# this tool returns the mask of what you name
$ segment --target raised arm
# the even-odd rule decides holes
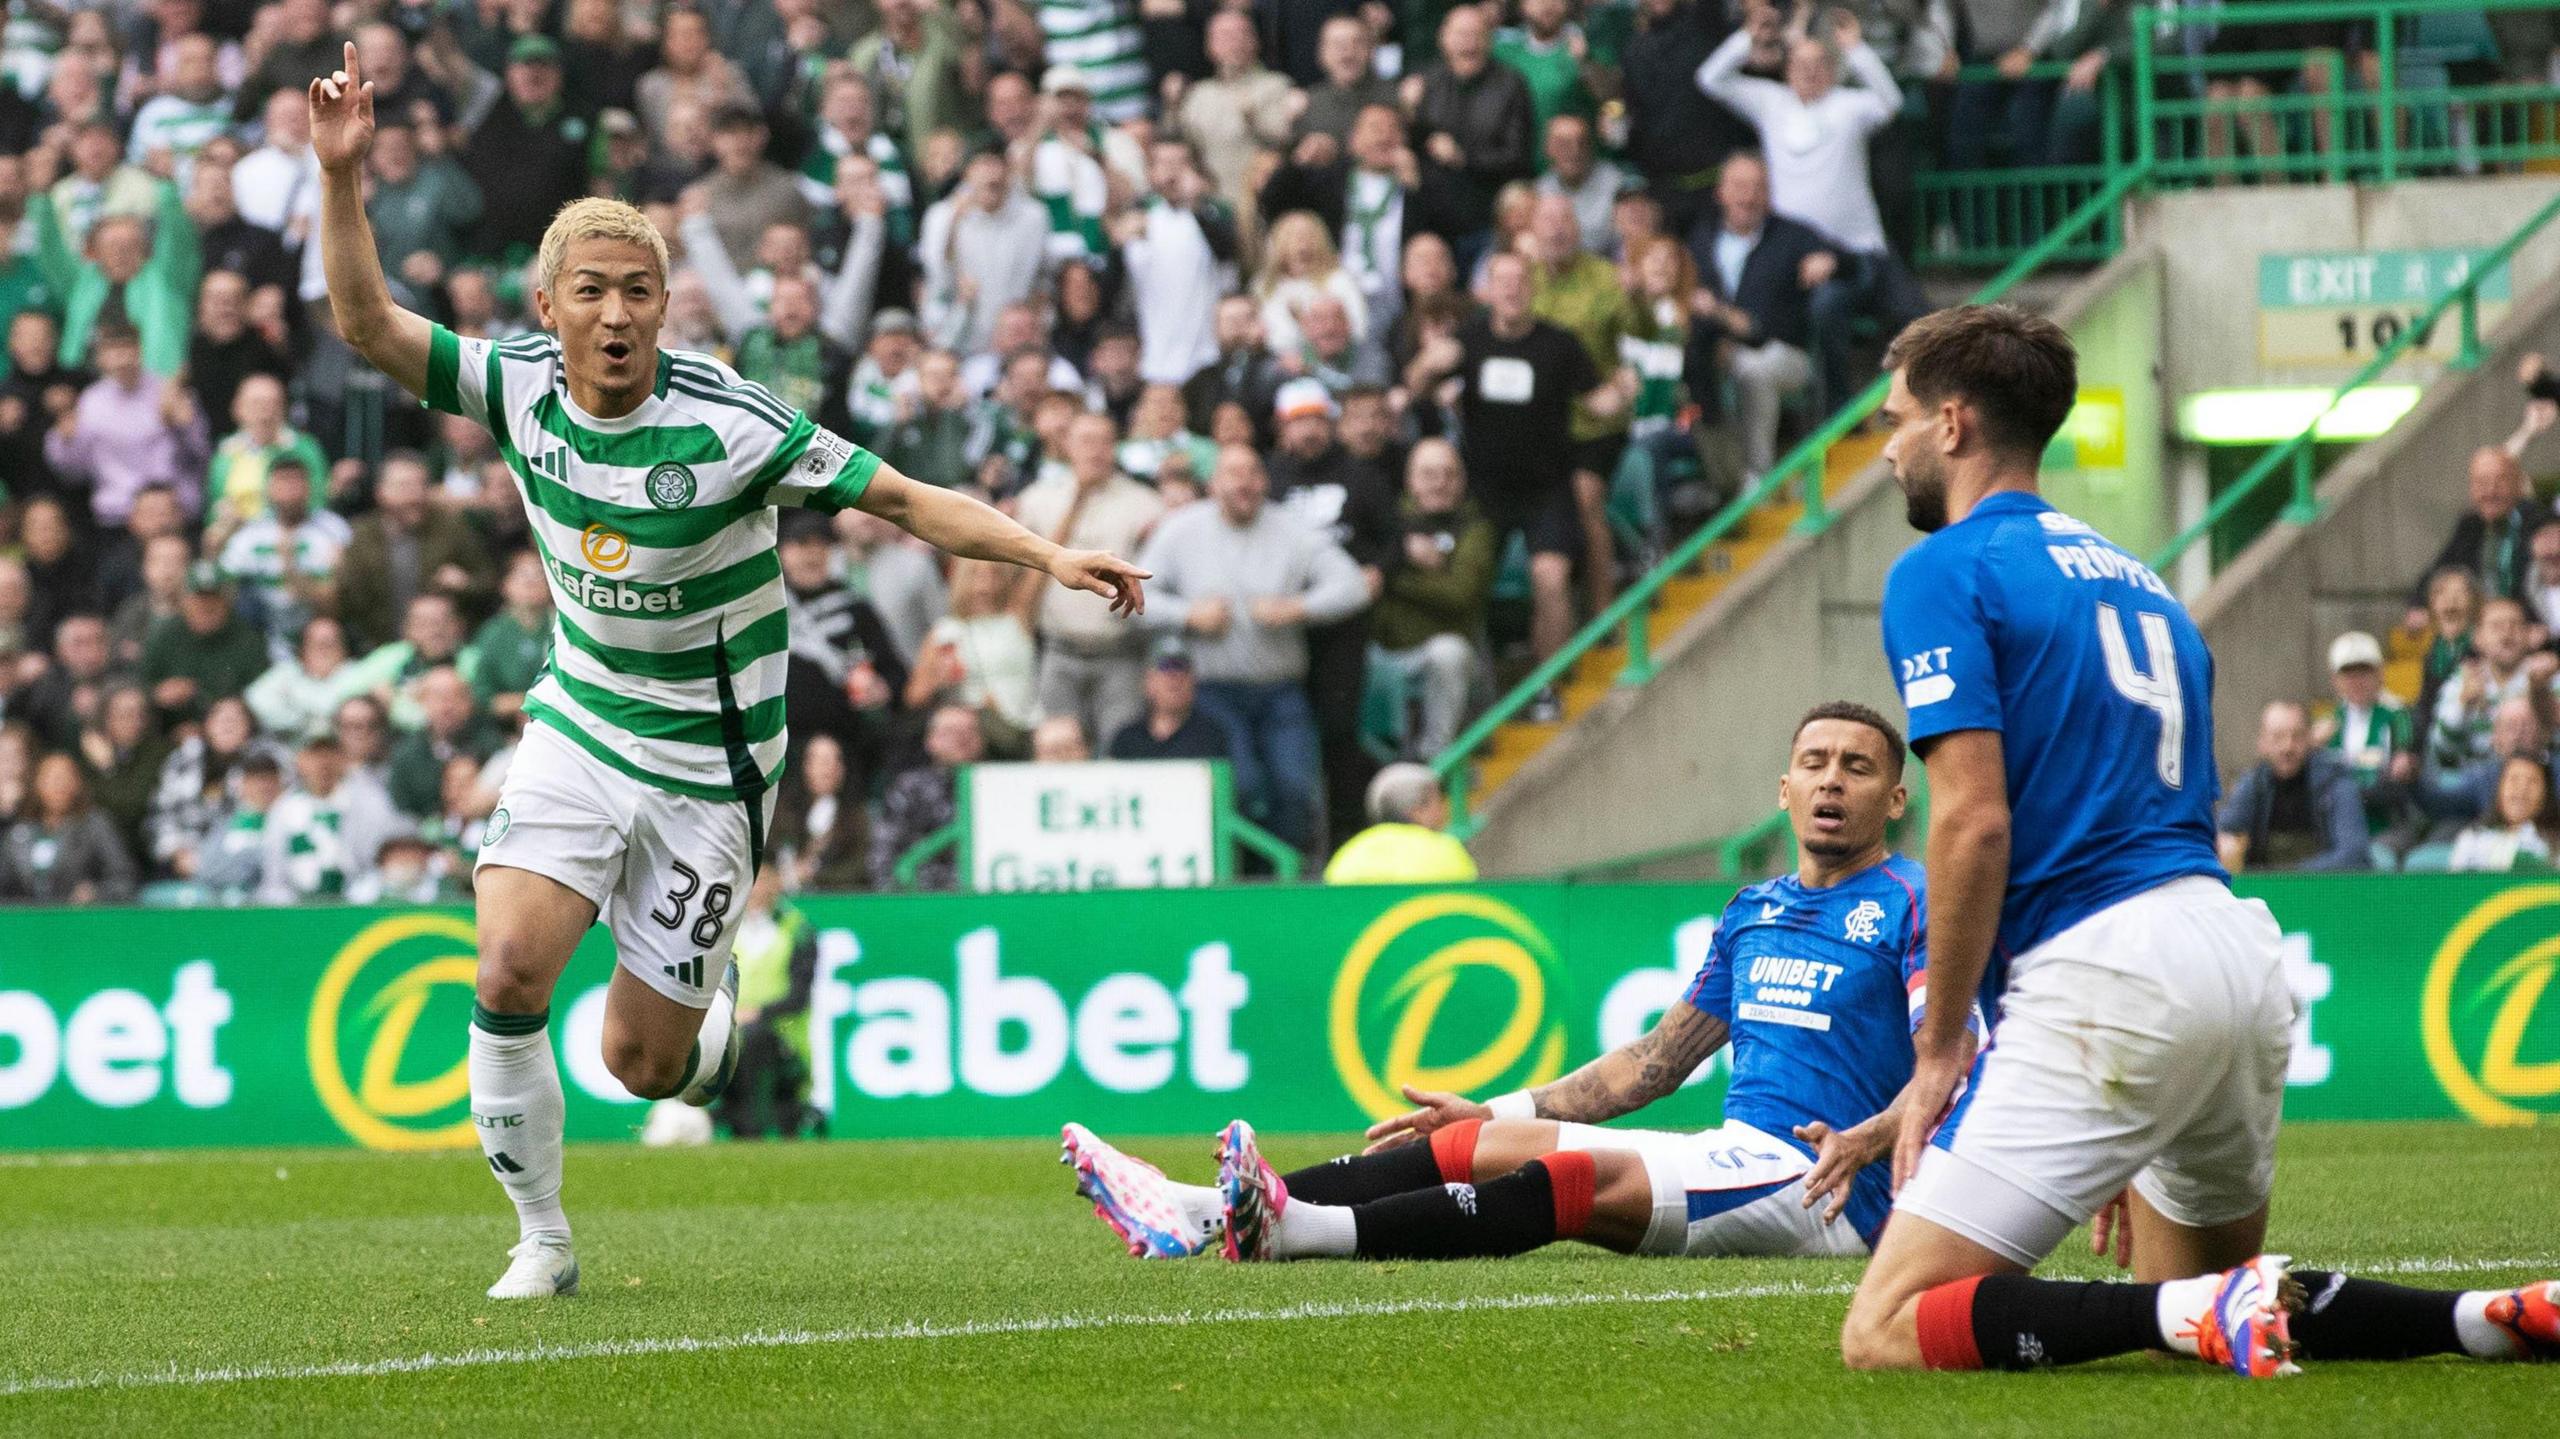
[[[1106,552],[1069,550],[1030,531],[1004,513],[962,492],[916,481],[882,463],[854,506],[888,520],[941,550],[965,558],[1007,562],[1047,574],[1069,588],[1085,590],[1112,600],[1114,611],[1133,615],[1143,610],[1145,571]]]
[[[320,243],[332,314],[342,338],[376,367],[414,395],[425,395],[433,328],[426,319],[394,303],[380,265],[377,246],[363,206],[362,169],[375,129],[372,86],[362,78],[355,45],[345,46],[343,69],[310,83],[311,139],[323,172]]]

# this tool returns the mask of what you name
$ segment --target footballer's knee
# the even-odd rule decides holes
[[[474,994],[480,1006],[493,1014],[524,1015],[539,1013],[548,1007],[561,966],[537,944],[503,930],[483,930],[479,938]]]
[[[687,1053],[671,1053],[648,1044],[639,1034],[608,1025],[603,1042],[603,1057],[610,1074],[636,1097],[651,1100],[671,1098],[682,1088],[687,1064]]]

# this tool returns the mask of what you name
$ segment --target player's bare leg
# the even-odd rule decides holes
[[[674,1098],[702,1107],[717,1099],[734,1067],[734,968],[732,964],[708,1008],[688,1007],[656,991],[626,968],[616,968],[608,993],[602,1044],[606,1067],[633,1095],[652,1100]]]
[[[476,884],[479,953],[468,1061],[470,1106],[485,1159],[518,1211],[520,1235],[509,1270],[489,1292],[491,1298],[526,1298],[575,1292],[578,1276],[561,1195],[565,1107],[549,1027],[549,1004],[559,978],[597,911],[594,904],[557,881],[528,870],[492,865],[479,869]]]
[[[1653,1186],[1643,1158],[1630,1150],[1553,1151],[1557,1127],[1550,1121],[1470,1121],[1434,1132],[1431,1142],[1341,1159],[1282,1177],[1261,1158],[1251,1127],[1238,1120],[1221,1137],[1221,1185],[1227,1205],[1226,1253],[1230,1259],[1494,1257],[1522,1253],[1568,1237],[1631,1254],[1641,1247],[1653,1220]],[[1493,1151],[1483,1148],[1484,1135],[1495,1135]]]
[[[2264,1252],[2270,1212],[2264,1207],[2235,1221],[2200,1227],[2181,1224],[2161,1214],[2135,1187],[2126,1189],[2128,1223],[2132,1237],[2132,1270],[2137,1282],[2157,1283],[2225,1272]]]
[[[1850,1305],[1841,1336],[1842,1357],[1850,1369],[1926,1368],[1920,1325],[1923,1297],[1939,1288],[1983,1275],[2024,1275],[2024,1267],[1953,1231],[1913,1214],[1897,1211],[1886,1225]]]

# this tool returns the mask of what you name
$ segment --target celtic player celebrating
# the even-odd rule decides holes
[[[552,658],[525,701],[529,725],[485,838],[477,874],[479,955],[468,1067],[471,1107],[487,1160],[519,1211],[521,1237],[493,1299],[574,1293],[578,1272],[561,1203],[563,1096],[547,1030],[549,998],[582,933],[602,917],[618,950],[601,1044],[608,1069],[635,1095],[706,1105],[718,1096],[734,1065],[730,916],[760,868],[764,799],[783,761],[787,631],[773,507],[863,508],[957,555],[1016,563],[1138,611],[1145,573],[1105,553],[1064,551],[971,498],[914,482],[706,356],[659,349],[668,264],[665,241],[639,212],[613,200],[576,200],[555,217],[539,246],[535,306],[545,332],[499,343],[464,339],[392,303],[362,205],[361,170],[374,133],[373,97],[350,44],[341,70],[309,86],[312,142],[324,172],[322,246],[332,313],[346,342],[431,407],[487,425],[515,476],[558,611]]]

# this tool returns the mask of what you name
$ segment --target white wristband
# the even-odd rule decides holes
[[[1484,1103],[1495,1119],[1533,1119],[1537,1117],[1536,1105],[1530,1091],[1520,1090],[1496,1096]]]

